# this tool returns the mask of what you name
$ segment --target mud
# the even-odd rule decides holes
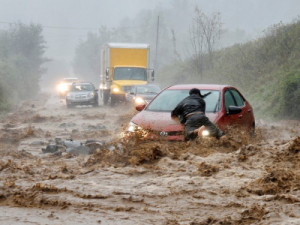
[[[263,121],[257,121],[256,135],[253,139],[243,132],[232,129],[227,132],[228,140],[216,141],[212,139],[199,139],[194,142],[182,143],[158,141],[147,141],[134,138],[130,141],[120,139],[122,131],[135,112],[130,106],[124,104],[112,108],[108,106],[90,107],[80,107],[69,109],[54,95],[42,95],[41,99],[25,102],[9,114],[0,118],[0,224],[175,224],[203,225],[210,224],[300,224],[300,121],[281,121],[270,123]],[[94,153],[89,155],[76,155],[63,151],[60,155],[42,152],[49,141],[56,138],[77,140],[84,143],[88,140],[96,140],[104,144],[93,146]]]

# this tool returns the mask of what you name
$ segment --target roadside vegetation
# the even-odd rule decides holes
[[[300,36],[300,22],[299,20],[291,24],[278,24],[271,27],[265,32],[265,36],[257,40],[242,44],[238,44],[214,52],[212,56],[209,54],[202,55],[202,66],[199,71],[196,55],[184,61],[176,61],[162,68],[158,77],[159,82],[167,84],[179,83],[220,83],[233,85],[238,87],[247,97],[254,108],[256,117],[267,119],[300,119],[300,44],[299,40]]]
[[[44,71],[42,65],[46,60],[43,56],[45,48],[45,42],[42,35],[42,28],[38,25],[25,25],[20,23],[12,25],[6,30],[0,30],[0,111],[8,110],[18,101],[30,98],[36,95],[39,91],[39,81],[40,77]]]
[[[189,43],[185,58],[179,49],[183,46],[182,38],[172,29],[168,28],[168,21],[172,21],[172,14],[162,18],[157,18],[152,10],[139,16],[131,21],[129,20],[126,24],[133,22],[137,23],[131,28],[125,29],[122,24],[116,29],[101,27],[97,33],[88,33],[86,40],[82,40],[76,49],[73,64],[74,72],[78,74],[84,74],[87,79],[97,84],[99,80],[100,66],[100,47],[106,42],[141,42],[150,43],[153,68],[156,70],[156,82],[160,83],[162,87],[178,83],[217,83],[234,85],[243,92],[254,108],[256,118],[271,119],[300,119],[300,41],[300,19],[290,24],[277,24],[267,29],[261,38],[251,41],[233,45],[225,48],[220,48],[220,43],[226,32],[222,27],[221,15],[217,13],[207,15],[196,7],[193,16],[193,21],[187,34],[190,38]],[[20,23],[12,25],[7,29],[0,31],[0,111],[7,110],[17,102],[35,96],[39,91],[39,82],[41,75],[45,72],[42,66],[47,60],[44,56],[46,44],[42,35],[42,27],[38,25],[25,25]],[[160,30],[157,44],[154,38],[156,31],[156,19],[160,19]],[[137,27],[143,27],[143,32],[136,31]]]
[[[246,42],[241,37],[239,44],[222,47],[223,38],[228,37],[228,31],[223,29],[220,13],[205,14],[196,6],[193,12],[191,25],[186,33],[185,48],[187,56],[183,57],[182,51],[178,51],[183,45],[182,39],[172,28],[172,15],[166,13],[165,17],[160,18],[160,26],[159,39],[155,43],[156,30],[152,24],[156,24],[154,13],[150,11],[132,20],[128,20],[125,24],[134,24],[133,28],[121,26],[115,29],[101,28],[98,34],[90,34],[78,45],[74,60],[74,71],[79,74],[84,74],[92,80],[98,79],[100,72],[100,47],[107,42],[135,42],[150,43],[151,49],[152,64],[155,70],[156,83],[160,83],[162,87],[178,83],[217,83],[233,85],[241,90],[254,108],[256,118],[269,119],[300,119],[300,60],[300,19],[290,24],[276,24],[264,31],[264,35],[258,39]],[[143,27],[144,32],[140,33],[134,27]]]

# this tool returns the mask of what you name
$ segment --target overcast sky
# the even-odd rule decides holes
[[[134,18],[142,9],[153,9],[159,6],[172,9],[172,6],[176,0],[0,0],[0,28],[7,28],[9,23],[21,22],[25,24],[33,23],[40,24],[44,27],[44,33],[48,45],[47,52],[47,57],[55,57],[70,58],[74,52],[74,48],[80,39],[84,39],[88,31],[96,31],[100,26],[115,27],[125,18]],[[300,0],[181,0],[193,5],[198,5],[205,13],[220,12],[222,17],[223,27],[231,30],[240,29],[250,32],[258,31],[280,22],[287,23],[297,18],[300,14]]]

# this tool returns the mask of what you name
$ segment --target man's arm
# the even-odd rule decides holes
[[[182,111],[182,107],[181,102],[171,111],[171,117],[178,117],[180,115]]]

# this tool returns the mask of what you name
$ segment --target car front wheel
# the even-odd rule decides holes
[[[67,102],[66,103],[67,108],[72,108],[73,106],[71,103]]]
[[[255,124],[254,121],[251,127],[250,134],[251,137],[255,137]]]
[[[99,105],[99,101],[97,99],[94,104],[93,102],[93,107],[98,107]]]

